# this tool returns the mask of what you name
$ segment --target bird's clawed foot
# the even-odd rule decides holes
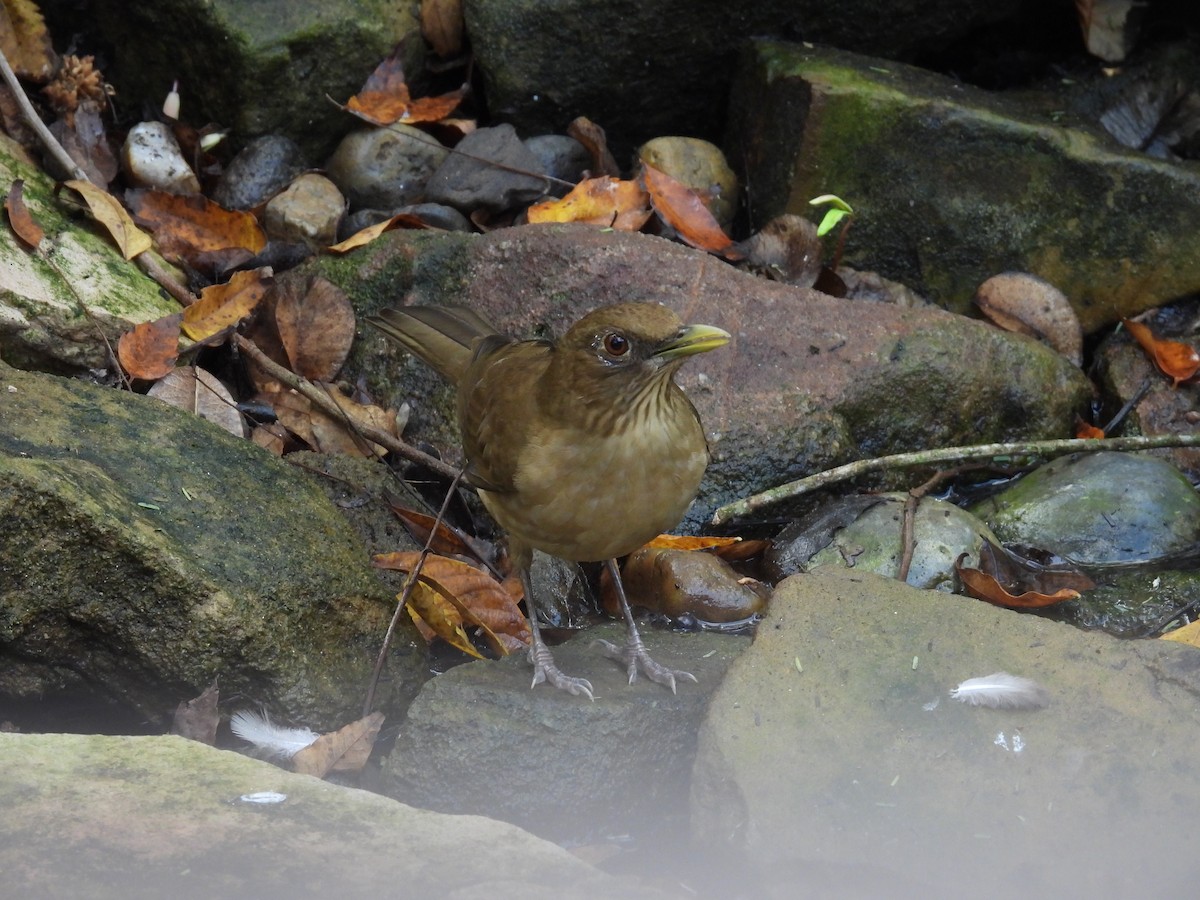
[[[625,664],[630,684],[635,681],[640,671],[653,681],[669,688],[675,694],[677,680],[697,683],[696,677],[689,672],[672,669],[657,662],[650,656],[638,634],[634,630],[623,647],[606,640],[598,640],[605,655]]]
[[[589,681],[583,678],[566,675],[558,668],[549,649],[541,640],[537,639],[532,642],[529,649],[529,658],[534,667],[534,672],[531,688],[541,683],[545,683],[576,696],[582,695],[594,701],[593,688]]]

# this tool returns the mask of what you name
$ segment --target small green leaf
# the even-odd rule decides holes
[[[849,215],[848,211],[838,208],[828,210],[817,229],[818,236],[822,237],[835,228],[840,221]]]
[[[825,194],[809,200],[809,205],[816,206],[830,205],[847,213],[853,213],[852,207],[845,201],[836,195],[830,194]]]

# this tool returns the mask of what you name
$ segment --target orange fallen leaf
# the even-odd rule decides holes
[[[474,646],[466,633],[462,614],[449,598],[427,581],[419,578],[409,594],[406,608],[418,629],[423,622],[433,635],[440,638],[461,651],[476,658],[483,659],[482,655]],[[425,635],[428,642],[431,638]]]
[[[139,324],[130,331],[122,334],[118,342],[118,359],[123,369],[134,379],[157,380],[172,371],[177,360],[182,314],[176,313],[153,321]]]
[[[236,249],[243,250],[251,256],[260,253],[266,245],[266,237],[254,216],[247,212],[224,209],[201,195],[177,195],[147,190],[132,190],[127,192],[126,199],[137,223],[151,230],[160,253],[169,258],[191,259],[201,254]]]
[[[1156,339],[1147,325],[1127,319],[1122,319],[1123,324],[1153,360],[1162,372],[1173,379],[1173,385],[1177,387],[1181,382],[1191,379],[1200,369],[1200,354],[1190,345],[1175,341]]]
[[[5,207],[12,229],[21,242],[32,250],[37,250],[44,237],[44,231],[33,219],[23,200],[23,191],[24,183],[23,179],[15,179],[11,185],[5,201]]]
[[[105,227],[117,245],[125,259],[131,259],[154,246],[151,237],[139,229],[116,197],[88,181],[76,180],[64,181],[64,186],[74,190],[82,196],[92,216]]]
[[[639,231],[651,215],[648,195],[637,182],[621,180],[607,176],[583,180],[564,197],[531,205],[526,212],[529,223],[558,223],[575,222],[600,225],[624,231]]]
[[[226,284],[214,285],[204,289],[198,301],[185,309],[183,313],[183,328],[189,337],[197,341],[210,337],[225,328],[235,325],[254,311],[273,282],[273,272],[268,266],[260,269],[236,272]]]
[[[292,371],[310,380],[325,382],[332,381],[340,370],[348,355],[355,336],[356,322],[350,301],[344,292],[329,280],[317,275],[304,285],[296,281],[289,282],[278,291],[275,306],[275,322]]]
[[[643,162],[640,178],[650,196],[651,202],[658,215],[690,246],[720,255],[729,260],[741,259],[745,256],[734,244],[731,238],[723,232],[713,215],[697,194],[677,180],[663,172]]]
[[[1107,436],[1103,429],[1086,422],[1080,417],[1076,415],[1075,437],[1081,439],[1101,439]]]
[[[438,121],[445,118],[459,105],[466,94],[466,85],[455,91],[435,97],[413,99],[405,79],[400,49],[380,63],[368,78],[360,92],[349,99],[344,108],[349,112],[373,124],[384,126],[399,122],[407,124]]]

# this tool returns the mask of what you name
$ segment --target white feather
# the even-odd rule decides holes
[[[313,743],[320,736],[307,728],[292,728],[276,725],[264,714],[260,715],[247,710],[235,712],[230,718],[230,728],[235,735],[252,744],[272,756],[290,758],[300,751]]]
[[[984,706],[992,708],[1037,709],[1049,706],[1049,696],[1044,688],[1032,680],[1002,672],[998,672],[991,675],[967,679],[950,691],[950,697],[973,706]]]

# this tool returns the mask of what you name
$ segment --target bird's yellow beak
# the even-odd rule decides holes
[[[722,329],[712,326],[696,324],[686,326],[674,336],[658,346],[653,354],[655,358],[666,361],[710,351],[724,345],[730,341],[731,335]]]

